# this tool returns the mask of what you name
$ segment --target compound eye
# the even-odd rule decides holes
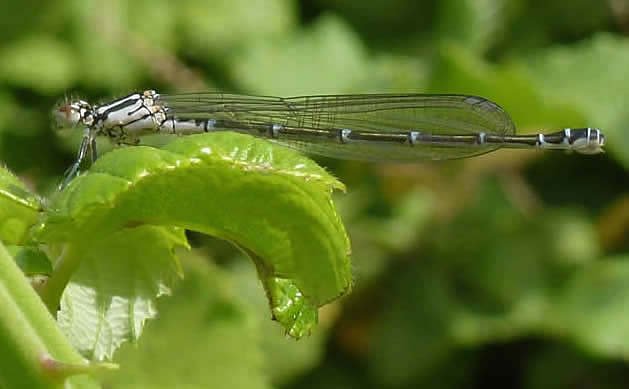
[[[62,104],[54,109],[53,114],[56,127],[59,128],[73,127],[77,125],[81,119],[80,114],[80,109],[73,104]]]

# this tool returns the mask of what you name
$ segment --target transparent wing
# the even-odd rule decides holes
[[[337,135],[340,130],[345,129],[379,135],[384,139],[398,136],[403,140],[410,131],[433,135],[464,135],[484,133],[498,136],[515,135],[515,128],[508,114],[496,104],[481,97],[461,95],[389,94],[305,96],[289,98],[213,93],[197,93],[193,94],[161,95],[158,101],[167,107],[169,115],[185,119],[206,119],[227,120],[233,123],[242,123],[242,131],[260,135],[247,129],[262,125],[277,125],[296,129],[288,136],[280,136],[273,141],[305,152],[346,159],[371,160],[408,161],[461,158],[485,153],[497,149],[497,145],[463,145],[415,144],[411,146],[407,143],[376,140],[346,143],[339,142]]]

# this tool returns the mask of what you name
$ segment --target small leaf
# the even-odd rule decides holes
[[[280,322],[287,331],[287,334],[295,338],[299,338],[309,334],[317,323],[318,317],[318,311],[316,306],[312,306],[303,296],[295,284],[290,280],[273,277],[265,281],[266,288],[269,292],[269,298],[272,309],[273,317]]]
[[[304,336],[309,335],[318,322],[318,307],[310,304],[304,297],[302,293],[297,286],[292,280],[275,277],[268,274],[268,270],[263,261],[252,252],[248,252],[249,257],[255,262],[258,271],[258,275],[265,289],[274,320],[277,320],[291,337],[298,339]]]
[[[174,247],[185,244],[184,230],[161,227],[142,226],[137,228],[128,228],[95,240],[90,240],[89,244],[75,243],[74,254],[83,256],[80,267],[73,275],[62,296],[58,319],[59,325],[76,349],[91,360],[110,360],[115,350],[124,342],[138,339],[142,332],[145,321],[156,316],[155,299],[163,294],[169,294],[176,275],[181,274],[177,260],[173,253]]]

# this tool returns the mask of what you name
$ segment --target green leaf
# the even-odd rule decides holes
[[[22,87],[26,87],[46,93],[57,93],[75,80],[77,72],[69,47],[59,41],[47,36],[36,36],[27,38],[13,43],[0,52],[3,60],[0,64],[0,79],[8,80]]]
[[[5,168],[0,165],[0,240],[7,244],[17,244],[23,242],[26,238],[28,229],[36,223],[41,207],[39,199],[27,189],[21,181]]]
[[[351,286],[348,237],[330,199],[332,189],[343,189],[342,184],[312,161],[287,148],[274,146],[267,141],[233,133],[217,133],[185,137],[170,144],[162,150],[146,147],[136,147],[116,150],[105,155],[95,163],[88,174],[78,177],[50,205],[51,211],[40,227],[39,239],[51,243],[98,240],[125,227],[145,224],[178,226],[226,239],[256,256],[258,269],[269,279],[274,277],[291,281],[308,303],[304,308],[318,307],[348,292]],[[266,289],[274,308],[283,297],[277,289]],[[300,333],[304,323],[295,328],[287,327],[288,332]],[[297,297],[297,291],[291,289],[288,294]],[[312,312],[303,317],[312,317]]]
[[[629,257],[623,256],[590,263],[578,271],[567,284],[556,303],[549,322],[553,331],[562,336],[573,338],[576,342],[587,350],[603,356],[625,359],[629,358],[629,321],[626,314],[629,297]]]
[[[75,243],[72,251],[73,255],[81,257],[80,267],[73,275],[62,296],[60,309],[57,315],[59,326],[77,350],[91,360],[111,360],[114,351],[123,343],[130,340],[135,341],[140,337],[145,321],[156,316],[155,299],[165,294],[169,294],[175,278],[181,273],[177,258],[173,255],[173,248],[187,244],[183,230],[161,227],[141,226],[136,228],[129,228],[95,239],[90,239],[88,244]]]

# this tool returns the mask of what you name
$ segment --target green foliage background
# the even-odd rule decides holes
[[[186,276],[172,296],[159,301],[160,319],[150,323],[137,345],[126,345],[114,356],[122,370],[100,378],[111,387],[347,388],[482,387],[489,385],[522,388],[623,388],[629,374],[629,268],[629,3],[625,0],[594,1],[472,0],[411,1],[307,0],[232,0],[38,1],[2,1],[0,29],[0,160],[40,193],[51,192],[75,154],[80,135],[51,131],[49,111],[60,98],[78,95],[89,101],[104,100],[140,89],[153,88],[170,92],[214,89],[269,95],[297,95],[326,93],[421,92],[478,94],[496,101],[510,113],[520,132],[582,126],[601,127],[608,139],[606,155],[583,156],[552,152],[503,151],[469,160],[409,165],[384,165],[322,159],[318,160],[346,184],[349,192],[335,197],[352,240],[355,289],[352,295],[322,310],[320,325],[311,338],[296,342],[283,336],[271,319],[253,265],[229,244],[201,235],[192,235],[193,251],[182,253]]]

